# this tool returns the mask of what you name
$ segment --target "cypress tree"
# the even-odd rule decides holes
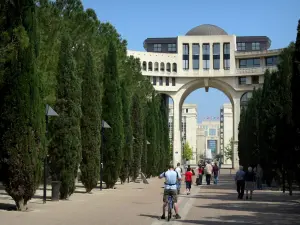
[[[44,140],[44,118],[45,108],[42,103],[41,93],[42,89],[40,79],[36,71],[35,62],[38,52],[38,39],[36,33],[36,21],[35,4],[33,0],[25,0],[23,1],[6,1],[1,4],[1,46],[6,45],[8,51],[2,52],[0,64],[1,68],[0,105],[1,109],[0,122],[1,175],[3,184],[7,193],[12,197],[16,204],[18,210],[25,210],[27,203],[35,193],[41,179],[42,166],[41,159],[45,156],[40,142]]]
[[[51,141],[49,147],[50,170],[53,181],[61,181],[60,192],[60,199],[67,199],[75,190],[75,180],[77,173],[79,163],[81,159],[81,135],[80,130],[81,108],[81,81],[76,73],[75,64],[72,54],[72,47],[69,35],[65,34],[62,38],[59,59],[57,78],[58,87],[57,92],[57,99],[55,107],[55,111],[59,114],[59,117],[55,118],[50,125]]]
[[[134,181],[137,177],[138,177],[140,168],[141,168],[141,162],[143,143],[143,126],[142,113],[142,109],[140,97],[136,93],[133,95],[132,106],[132,115],[131,113],[132,121],[132,126],[133,134],[135,138],[133,144],[133,162],[131,168],[131,176]]]
[[[123,153],[124,131],[123,126],[122,107],[122,103],[120,89],[120,84],[117,66],[117,61],[116,50],[114,45],[111,41],[109,44],[107,57],[105,57],[104,66],[104,74],[103,85],[105,89],[104,92],[102,107],[103,119],[110,125],[111,129],[105,129],[104,136],[104,143],[102,143],[102,151],[104,163],[103,174],[103,179],[106,184],[106,188],[112,188],[115,184],[119,177],[123,159]]]
[[[100,79],[99,74],[95,74],[95,68],[93,56],[90,51],[89,46],[86,51],[85,63],[83,76],[82,91],[82,109],[81,130],[82,152],[82,161],[80,165],[81,175],[81,181],[85,187],[87,192],[89,192],[96,187],[99,179],[100,161],[101,124],[101,100],[100,83]]]
[[[131,94],[129,89],[130,87],[128,82],[128,78],[122,80],[121,84],[122,100],[123,113],[124,129],[124,140],[125,142],[123,148],[123,152],[124,156],[122,166],[120,173],[120,176],[121,182],[125,182],[126,178],[128,178],[130,170],[130,166],[132,162],[133,156],[133,137],[131,121],[131,116],[130,112],[131,106]]]

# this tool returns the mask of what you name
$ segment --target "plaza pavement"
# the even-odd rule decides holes
[[[14,202],[4,192],[0,192],[0,225],[41,225],[120,225],[124,224],[129,225],[151,225],[174,224],[179,225],[183,224],[190,225],[198,224],[207,225],[219,225],[223,224],[244,225],[264,224],[268,225],[277,224],[300,224],[300,207],[299,203],[300,195],[291,196],[272,191],[255,191],[253,201],[237,200],[237,195],[234,189],[233,175],[228,174],[227,171],[223,170],[220,179],[220,184],[208,186],[204,185],[200,187],[193,186],[191,196],[183,195],[179,196],[181,220],[173,220],[169,222],[160,220],[163,188],[163,180],[153,178],[149,180],[149,184],[137,183],[132,183],[121,185],[116,185],[117,189],[105,190],[101,191],[97,189],[93,190],[93,194],[86,194],[80,185],[68,201],[52,202],[49,200],[46,204],[42,204],[42,190],[39,190],[34,198],[29,204],[30,212],[23,212],[7,211],[7,207]],[[184,192],[184,186],[181,191]],[[48,194],[50,197],[50,190]]]

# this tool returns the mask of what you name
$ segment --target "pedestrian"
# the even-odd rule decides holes
[[[197,185],[202,185],[203,175],[204,169],[202,165],[200,163],[198,170],[198,177],[197,182],[198,180]]]
[[[219,183],[218,182],[219,168],[217,165],[217,163],[215,163],[215,165],[213,167],[214,183],[215,184]]]
[[[262,185],[263,171],[260,165],[261,164],[258,164],[256,170],[256,180],[257,188],[258,190],[262,190]]]
[[[180,163],[177,163],[177,167],[176,167],[175,171],[181,175],[182,175],[182,168],[180,167]],[[181,184],[181,180],[177,180],[177,194],[179,195],[180,194]]]
[[[236,172],[235,179],[238,196],[238,199],[243,199],[245,186],[245,172],[243,170],[243,166],[240,166],[238,171]]]
[[[206,180],[207,185],[210,185],[211,177],[213,168],[212,167],[211,163],[209,162],[208,162],[205,168]]]
[[[245,185],[246,195],[246,199],[248,199],[248,192],[250,192],[250,201],[252,198],[253,193],[255,186],[255,173],[253,171],[252,167],[248,167],[248,171],[245,174]]]
[[[190,167],[188,169],[187,167],[187,172],[185,174],[186,190],[187,195],[191,194],[190,193],[192,181],[192,178],[193,174]]]

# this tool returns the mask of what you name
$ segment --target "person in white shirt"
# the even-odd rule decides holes
[[[177,163],[177,166],[175,170],[178,174],[182,175],[182,170],[180,166],[180,163]],[[177,182],[177,194],[180,194],[181,185],[181,181],[179,179]]]
[[[211,177],[213,168],[210,162],[208,162],[205,168],[206,180],[207,185],[210,185]]]

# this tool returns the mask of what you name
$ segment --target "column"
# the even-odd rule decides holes
[[[180,101],[175,98],[173,98],[173,140],[173,165],[176,166],[178,162],[182,164],[182,160],[181,145],[181,108],[179,102]]]
[[[193,66],[192,62],[193,64],[193,58],[192,53],[193,55],[192,50],[192,43],[189,43],[189,70],[192,71]]]
[[[224,62],[224,50],[223,52],[224,48],[224,43],[221,42],[220,45],[220,70],[222,70],[223,72],[224,68],[223,64]]]
[[[213,43],[209,43],[210,47],[210,57],[209,55],[210,59],[210,71],[213,71]]]
[[[238,169],[239,165],[238,150],[238,127],[240,120],[240,98],[237,98],[233,99],[233,144],[233,160],[232,164],[234,169]]]
[[[199,70],[203,70],[203,46],[202,45],[204,44],[200,43],[199,44]]]

